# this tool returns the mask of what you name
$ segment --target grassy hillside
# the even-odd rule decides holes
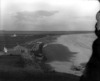
[[[23,69],[23,67],[21,67],[21,65],[18,60],[21,58],[17,57],[19,58],[15,57],[11,58],[7,57],[0,57],[0,76],[1,78],[6,80],[7,81],[11,81],[12,78],[12,81],[26,81],[24,80],[28,81],[30,78],[30,81],[31,81],[35,78],[36,81],[41,81],[39,80],[47,81],[63,81],[64,78],[66,81],[78,81],[79,77],[75,76],[78,75],[80,75],[80,71],[73,71],[71,68],[74,64],[77,68],[80,64],[85,62],[86,63],[89,59],[89,58],[92,53],[92,44],[96,37],[94,34],[94,33],[87,32],[82,33],[84,32],[79,33],[78,31],[75,35],[75,32],[71,34],[71,31],[70,34],[64,34],[64,31],[62,35],[61,32],[57,34],[57,32],[53,33],[52,35],[45,32],[47,34],[42,35],[38,34],[40,35],[20,35],[17,37],[13,38],[9,35],[8,34],[7,38],[3,37],[4,38],[0,41],[3,41],[5,45],[6,44],[8,43],[9,44],[8,46],[13,43],[14,45],[17,42],[23,46],[28,47],[32,47],[33,43],[39,41],[41,41],[47,44],[47,45],[44,49],[44,53],[45,53],[48,59],[47,63],[51,65],[56,72],[51,73],[41,74],[41,73],[37,75],[37,74],[38,70],[32,67],[34,66],[27,67]],[[6,39],[5,42],[2,40],[5,39]],[[15,64],[18,62],[20,64]],[[66,77],[63,78],[63,76],[64,76]],[[10,33],[12,34],[11,31]],[[39,78],[41,79],[36,79]],[[49,31],[48,33],[50,33]],[[3,44],[2,42],[1,44]],[[40,72],[40,69],[39,71]],[[82,72],[81,73],[82,75]],[[49,77],[49,80],[48,79]]]
[[[74,75],[64,73],[54,72],[53,71],[51,72],[45,73],[40,70],[40,69],[35,67],[34,65],[30,66],[25,66],[24,61],[24,59],[17,55],[18,56],[9,56],[3,55],[5,56],[0,56],[0,81],[66,81],[64,80],[69,81],[78,81],[79,79],[79,77]]]

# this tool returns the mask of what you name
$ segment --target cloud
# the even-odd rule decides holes
[[[58,11],[51,11],[43,10],[39,10],[37,11],[31,12],[25,11],[21,12],[17,12],[16,15],[15,14],[12,18],[13,22],[12,25],[14,26],[10,26],[10,28],[8,29],[15,30],[41,30],[40,25],[42,27],[43,24],[48,22],[45,22],[49,20],[48,19],[49,17],[54,15],[58,13]]]
[[[39,10],[40,11],[30,12],[20,12],[16,13],[15,19],[16,17],[17,22],[21,22],[22,24],[22,22],[29,23],[27,22],[33,23],[38,21],[39,20],[46,18],[46,17],[54,15],[56,13],[58,13],[58,11],[51,11]]]
[[[95,18],[94,18],[90,16],[83,17],[83,16],[78,15],[78,13],[74,10],[70,9],[68,10],[64,9],[66,10],[58,10],[60,11],[54,10],[55,11],[51,10],[47,10],[49,11],[45,10],[29,11],[25,11],[17,12],[14,14],[8,17],[10,18],[6,19],[6,21],[3,27],[6,30],[14,30],[19,31],[21,30],[30,31],[28,30],[33,31],[75,31],[73,30],[77,31],[80,30],[78,31],[83,30],[93,30],[95,22]]]
[[[49,31],[55,30],[53,31],[59,30],[59,31],[63,30],[67,31],[72,30],[93,30],[95,21],[95,17],[96,13],[97,12],[99,8],[98,6],[98,2],[93,0],[94,1],[84,0],[62,0],[64,1],[60,0],[29,0],[10,0],[9,2],[6,0],[2,0],[2,14],[1,12],[2,20],[2,24],[3,22],[1,29],[8,30],[37,30],[42,31],[46,30]]]

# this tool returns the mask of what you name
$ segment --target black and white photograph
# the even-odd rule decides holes
[[[100,1],[98,0],[0,0],[0,81],[100,81]]]

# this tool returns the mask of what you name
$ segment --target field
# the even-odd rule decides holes
[[[76,81],[78,81],[79,77],[80,76],[82,75],[82,71],[79,69],[80,70],[75,70],[71,69],[74,67],[76,68],[81,67],[82,62],[83,63],[87,63],[92,53],[92,44],[96,37],[94,33],[90,31],[78,32],[80,31],[73,32],[75,31],[67,32],[63,31],[59,32],[21,32],[14,32],[8,31],[10,32],[4,32],[0,34],[0,50],[2,53],[4,46],[8,48],[12,48],[19,44],[20,45],[27,47],[29,47],[35,42],[39,41],[43,42],[48,45],[44,47],[43,51],[46,55],[48,59],[46,63],[50,65],[56,72],[56,73],[43,74],[43,76],[41,77],[43,81],[44,78],[42,77],[48,78],[53,78],[53,74],[55,76],[55,80],[47,80],[46,78],[45,81],[53,81],[58,80],[56,81],[62,81],[61,78],[59,80],[56,78],[60,76],[67,81],[72,81],[76,79]],[[2,66],[0,66],[1,67],[3,67],[5,64],[7,67],[4,67],[8,70],[7,68],[10,65],[6,65],[8,63],[6,62],[12,63],[13,66],[14,64],[14,63],[9,61],[13,61],[16,62],[17,58],[18,57],[14,57],[15,59],[16,60],[9,58],[10,59],[1,58],[0,62]],[[18,73],[19,71],[15,69],[14,77],[18,75],[19,74],[19,78],[23,73],[22,74]],[[5,72],[6,74],[6,75],[2,75],[2,77],[0,78],[7,76],[7,73]],[[25,73],[27,74],[22,76],[27,76],[28,80],[29,79],[27,73]],[[31,76],[30,78],[34,77],[34,73],[32,73],[33,76],[29,75]],[[4,69],[0,71],[4,71],[6,70]],[[22,69],[20,72],[24,72]],[[40,79],[40,75],[36,75],[39,77]],[[10,70],[10,72],[12,72],[11,69]],[[8,78],[12,76],[12,75],[8,77]],[[41,80],[37,80],[35,81],[39,81]],[[24,69],[26,70],[30,69],[28,68],[29,69]],[[13,35],[16,34],[16,36]],[[9,71],[8,74],[10,74]],[[17,72],[18,74],[16,74]],[[17,81],[19,81],[18,79]],[[30,81],[32,81],[31,79]],[[49,76],[46,76],[47,75]],[[64,75],[64,78],[63,77]]]

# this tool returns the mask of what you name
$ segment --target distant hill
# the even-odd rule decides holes
[[[88,33],[93,33],[95,31],[0,31],[0,35],[7,34],[31,34],[35,35],[44,34],[57,34],[55,35],[60,34],[75,34]]]

